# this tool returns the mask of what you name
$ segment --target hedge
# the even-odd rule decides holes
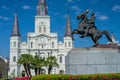
[[[83,75],[76,75],[62,74],[47,74],[41,75],[43,74],[39,75],[33,76],[31,80],[120,80],[120,73],[115,73],[113,74],[97,74]]]

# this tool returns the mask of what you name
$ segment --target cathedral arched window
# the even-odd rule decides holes
[[[13,60],[13,62],[16,62],[16,57],[14,55]]]
[[[71,42],[70,43],[69,41],[68,46],[71,47]]]
[[[42,31],[41,25],[39,28],[39,33],[43,32]]]
[[[52,42],[52,48],[54,48],[54,42]]]
[[[44,45],[42,43],[41,47],[44,48]]]
[[[44,33],[46,33],[46,27],[43,28]]]
[[[18,47],[20,47],[20,42],[18,42]]]
[[[59,61],[60,59],[60,63],[62,63],[62,56],[60,56]]]
[[[33,43],[32,41],[30,45],[31,47],[32,49],[33,47]]]
[[[14,42],[13,46],[16,47],[16,42]]]
[[[67,47],[67,43],[65,41],[65,47]]]

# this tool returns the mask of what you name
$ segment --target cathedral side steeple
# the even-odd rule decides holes
[[[12,36],[20,36],[19,26],[18,21],[18,17],[16,12],[14,15],[14,21],[12,30],[11,35]]]
[[[39,0],[37,7],[37,15],[42,16],[48,15],[48,7],[46,1],[47,0]]]
[[[68,11],[67,18],[66,25],[66,29],[64,37],[72,37],[71,32],[72,34],[72,30],[70,20],[70,16]]]
[[[14,16],[14,21],[12,31],[10,37],[10,57],[9,55],[10,59],[9,57],[10,61],[9,60],[10,69],[9,74],[10,74],[14,72],[15,76],[18,76],[20,72],[20,65],[18,65],[17,61],[20,55],[21,49],[21,45],[20,47],[21,43],[21,38],[19,29],[18,18],[17,13],[15,13]]]
[[[66,28],[64,36],[64,47],[70,49],[74,48],[73,47],[73,38],[71,32],[72,34],[71,22],[70,24],[70,19],[69,10],[67,14],[67,15]]]

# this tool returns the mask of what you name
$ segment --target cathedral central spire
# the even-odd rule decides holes
[[[46,1],[47,0],[40,0],[38,1],[37,10],[37,15],[42,16],[48,15],[48,7]]]

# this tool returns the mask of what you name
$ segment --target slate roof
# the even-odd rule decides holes
[[[48,15],[48,7],[46,1],[47,0],[39,0],[37,7],[37,15],[42,16]]]
[[[72,30],[70,20],[70,16],[68,12],[66,24],[66,29],[64,37],[68,37],[66,36],[71,37],[72,37],[71,32],[72,34]]]
[[[11,36],[20,36],[19,26],[18,22],[18,18],[17,13],[15,13],[14,18],[13,28],[12,29]]]

